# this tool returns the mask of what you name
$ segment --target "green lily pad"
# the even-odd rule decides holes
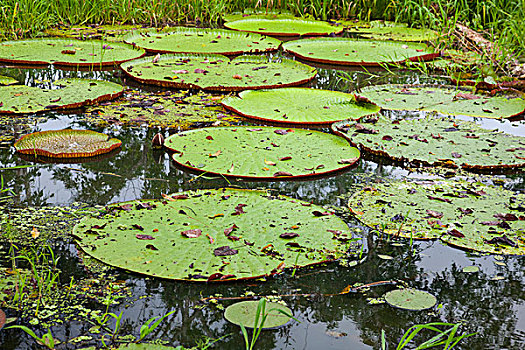
[[[313,20],[308,20],[297,18],[290,19],[286,18],[271,19],[261,18],[248,18],[235,21],[230,21],[225,23],[224,26],[228,28],[240,31],[256,33],[269,35],[286,36],[318,35],[339,34],[343,31],[343,26],[338,27],[333,26],[326,22]]]
[[[31,87],[24,85],[17,85],[0,87],[0,114],[24,114],[42,112],[52,110],[72,109],[105,101],[117,98],[124,93],[124,87],[115,83],[99,80],[79,79],[72,78],[54,81],[53,85],[59,88],[51,89],[42,89],[35,87]]]
[[[467,90],[452,86],[440,85],[393,85],[387,84],[383,85],[368,86],[362,89],[359,95],[365,97],[382,108],[389,110],[416,110],[437,112],[450,115],[460,115],[489,118],[509,118],[520,114],[525,111],[525,100],[518,95],[500,96],[493,97],[480,94],[474,94]]]
[[[49,28],[44,31],[48,36],[62,37],[86,40],[101,39],[107,41],[115,42],[122,41],[123,37],[133,31],[142,29],[142,25],[73,25],[71,26],[60,26]]]
[[[0,75],[0,85],[5,85],[3,86],[9,85],[13,85],[18,83],[18,81],[17,80],[13,78],[8,76],[4,76]]]
[[[236,11],[231,13],[227,13],[220,16],[224,22],[228,22],[235,21],[242,19],[254,18],[277,19],[296,18],[292,12],[282,9],[278,10],[256,9],[248,7],[242,11]]]
[[[70,158],[91,157],[110,152],[115,149],[121,147],[121,141],[104,134],[88,130],[79,130],[65,129],[63,130],[53,130],[37,132],[22,136],[14,145],[16,151],[25,154],[57,158]]]
[[[425,44],[380,41],[360,40],[345,38],[315,38],[313,39],[304,39],[286,42],[281,46],[287,51],[292,53],[298,57],[307,60],[321,63],[347,65],[374,66],[389,63],[400,63],[406,61],[424,61],[431,60],[439,56],[439,53],[434,53]]]
[[[472,266],[467,266],[463,267],[462,271],[465,273],[474,273],[479,272],[480,269],[479,266],[471,265]]]
[[[335,123],[332,127],[334,132],[345,137],[366,152],[390,158],[396,161],[420,165],[456,167],[461,167],[466,170],[500,170],[525,166],[525,137],[512,136],[496,130],[490,130],[484,129],[474,122],[431,116],[416,119],[394,120],[383,116],[376,118],[363,118],[357,122],[353,120]]]
[[[266,19],[270,20],[281,19],[289,19],[296,18],[292,12],[284,10],[274,11],[276,10],[261,11],[251,8],[247,8],[242,12],[238,11],[222,15],[222,19],[226,22],[247,19]]]
[[[421,28],[409,28],[406,24],[384,21],[372,21],[369,26],[358,26],[350,27],[347,31],[350,33],[357,34],[362,37],[374,40],[389,40],[411,42],[418,42],[436,40],[439,36],[439,34],[433,30]]]
[[[416,311],[423,310],[431,308],[435,305],[437,301],[436,297],[429,293],[420,290],[409,288],[402,289],[397,289],[387,292],[384,296],[386,302],[390,305],[397,308]]]
[[[279,48],[281,42],[273,38],[257,34],[248,34],[230,30],[218,29],[175,27],[168,32],[158,32],[154,30],[134,32],[124,38],[124,42],[143,48],[148,52],[159,53],[206,53],[232,55],[236,55],[246,53],[255,53],[275,51]]]
[[[350,199],[348,204],[352,213],[365,224],[388,234],[397,235],[401,237],[417,239],[430,239],[439,238],[451,245],[465,249],[497,254],[506,254],[521,255],[525,254],[525,217],[523,213],[525,206],[525,196],[502,188],[463,181],[426,181],[410,182],[398,181],[390,183],[376,184],[372,187],[367,187],[354,194]]]
[[[278,273],[285,267],[305,266],[333,260],[345,255],[348,248],[346,242],[351,236],[348,226],[340,219],[320,207],[298,200],[282,196],[272,196],[264,191],[222,189],[218,190],[200,190],[173,195],[167,200],[147,200],[127,202],[108,206],[105,214],[95,217],[86,217],[75,227],[73,232],[79,245],[86,253],[107,264],[142,274],[175,280],[214,281],[249,279]]]
[[[288,323],[292,318],[280,312],[281,311],[287,314],[292,314],[292,311],[287,307],[279,303],[273,302],[266,302],[264,313],[260,312],[257,324],[255,322],[260,301],[243,301],[231,305],[226,308],[224,314],[225,319],[234,324],[238,325],[242,325],[247,328],[260,328],[265,329],[278,327]],[[264,324],[262,324],[262,316],[267,315]]]
[[[239,123],[243,118],[232,115],[221,107],[220,102],[224,95],[213,95],[202,93],[191,95],[187,92],[160,92],[154,93],[134,90],[127,93],[125,99],[91,107],[87,110],[86,119],[97,124],[110,124],[139,126],[143,125],[174,128],[185,130],[196,125],[200,126],[204,125],[225,126]]]
[[[313,79],[317,73],[316,69],[292,60],[284,59],[280,62],[270,62],[266,56],[241,56],[231,60],[224,55],[200,54],[176,54],[151,57],[127,62],[121,65],[125,73],[141,83],[153,84],[167,87],[200,89],[215,91],[237,91],[251,89],[260,89],[293,86],[303,84]]]
[[[175,152],[172,157],[179,165],[196,171],[233,177],[251,179],[270,179],[275,180],[324,175],[351,167],[359,158],[359,151],[348,143],[344,138],[323,132],[303,129],[281,129],[274,127],[239,127],[206,128],[187,131],[172,135],[165,140],[164,146]]]
[[[65,66],[99,66],[116,65],[129,60],[139,58],[145,55],[145,51],[124,43],[108,42],[96,40],[88,41],[84,41],[72,39],[52,38],[45,38],[43,39],[32,39],[16,41],[8,41],[0,42],[0,62],[19,64],[45,65],[50,64]]]
[[[290,124],[329,124],[342,119],[351,118],[357,118],[378,112],[380,107],[369,103],[357,101],[354,95],[336,91],[304,88],[284,88],[271,90],[253,91],[242,91],[238,97],[227,97],[222,102],[223,106],[243,116],[260,120]]]

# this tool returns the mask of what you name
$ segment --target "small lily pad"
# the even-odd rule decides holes
[[[378,112],[380,108],[373,104],[358,101],[354,95],[336,91],[304,88],[284,88],[271,90],[253,91],[242,91],[238,97],[228,97],[222,100],[222,105],[228,109],[246,117],[266,121],[289,124],[329,124],[342,119],[354,119]]]
[[[292,318],[280,312],[281,311],[291,315],[292,311],[287,307],[279,303],[271,302],[266,302],[264,314],[259,316],[258,324],[255,323],[257,311],[260,301],[243,301],[231,305],[226,308],[223,316],[230,322],[237,325],[242,325],[247,328],[260,328],[265,329],[278,327],[288,323]],[[262,324],[262,315],[267,315],[264,324]]]
[[[237,91],[253,89],[263,89],[301,85],[313,79],[318,72],[313,68],[293,60],[283,59],[278,62],[271,61],[265,56],[241,56],[231,60],[227,56],[208,54],[167,54],[126,62],[120,66],[126,74],[142,83],[178,88],[187,88],[217,91]]]
[[[96,40],[90,41],[84,41],[72,39],[50,38],[45,38],[41,39],[31,39],[15,41],[8,41],[0,42],[0,62],[20,64],[46,65],[51,64],[63,66],[98,66],[117,65],[123,62],[141,57],[145,55],[145,51],[124,43],[119,43],[100,41]]]
[[[317,176],[347,169],[357,162],[359,155],[358,150],[350,145],[345,139],[334,135],[317,131],[302,129],[283,129],[275,127],[239,127],[225,127],[196,129],[175,134],[166,139],[164,145],[173,152],[173,159],[181,166],[195,171],[232,177],[251,179],[269,179],[274,180]]]
[[[463,267],[462,271],[465,273],[474,273],[479,272],[480,269],[479,266],[471,265],[469,266],[467,266]]]
[[[0,85],[6,86],[9,85],[13,85],[18,83],[18,80],[17,80],[13,78],[8,76],[4,76],[0,75]]]
[[[167,31],[159,32],[156,30],[138,31],[128,35],[124,38],[125,42],[145,49],[146,51],[154,53],[199,53],[232,55],[236,55],[246,53],[255,53],[275,51],[279,48],[281,42],[276,39],[258,34],[248,34],[230,30],[220,29],[173,27]]]
[[[47,157],[60,158],[70,158],[91,157],[110,152],[115,149],[121,147],[121,141],[104,134],[88,130],[79,130],[65,129],[63,130],[52,130],[32,133],[22,137],[13,145],[18,152],[31,155],[39,155]]]
[[[383,85],[368,86],[360,90],[359,95],[368,99],[372,102],[387,110],[412,110],[437,112],[450,115],[463,115],[468,116],[500,119],[513,117],[523,113],[525,110],[525,101],[520,95],[496,96],[494,97],[481,94],[475,94],[468,90],[453,86],[433,85],[396,85],[387,84]]]
[[[124,91],[124,87],[115,83],[100,80],[80,79],[66,79],[58,80],[53,83],[55,89],[41,89],[24,85],[0,86],[0,114],[23,114],[43,112],[53,110],[73,109],[117,98],[122,95]]]
[[[316,35],[340,34],[344,30],[342,26],[333,26],[326,22],[313,20],[307,20],[300,18],[292,18],[294,19],[282,18],[271,19],[263,18],[247,18],[239,20],[227,22],[223,25],[228,28],[240,31],[279,36],[296,36],[307,35],[311,36]]]
[[[372,66],[376,66],[387,63],[400,63],[406,61],[424,61],[431,60],[439,56],[439,53],[435,53],[424,44],[380,41],[360,40],[345,38],[315,38],[313,39],[305,39],[285,42],[282,46],[285,50],[290,52],[302,59],[321,63],[347,65]]]
[[[384,296],[386,302],[390,305],[397,308],[416,311],[428,309],[433,307],[437,302],[436,297],[431,294],[427,292],[415,289],[409,288],[402,289],[396,289],[386,293]]]

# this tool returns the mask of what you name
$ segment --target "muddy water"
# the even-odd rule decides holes
[[[157,280],[118,272],[133,292],[130,300],[109,310],[115,313],[123,312],[123,334],[137,334],[139,328],[149,318],[176,310],[152,335],[174,345],[193,346],[205,337],[215,339],[223,337],[215,348],[238,349],[245,347],[239,328],[226,322],[220,307],[203,305],[199,299],[211,295],[238,296],[248,291],[263,295],[310,293],[315,296],[284,298],[297,320],[277,329],[263,332],[257,344],[258,349],[380,349],[382,329],[385,333],[389,349],[393,349],[404,332],[414,324],[432,322],[466,322],[463,331],[478,333],[459,344],[460,349],[525,349],[525,257],[504,257],[499,265],[494,257],[469,253],[448,247],[439,242],[423,242],[410,245],[408,241],[392,242],[376,236],[348,218],[348,225],[360,228],[365,241],[364,262],[354,268],[335,264],[300,270],[292,277],[290,273],[270,279],[264,283],[236,283],[221,285],[192,284]],[[90,125],[82,117],[82,110],[72,113],[48,113],[29,129],[34,131],[70,128],[91,129],[112,134],[123,141],[122,150],[113,157],[96,162],[80,164],[37,164],[33,167],[1,172],[7,185],[17,194],[14,200],[16,206],[62,206],[80,202],[97,205],[144,198],[159,198],[161,194],[199,188],[216,188],[230,185],[225,180],[200,177],[179,170],[162,151],[152,151],[150,141],[158,129]],[[354,169],[336,176],[308,181],[278,182],[235,182],[231,184],[244,188],[272,188],[283,194],[324,205],[340,206],[346,204],[343,195],[364,184],[386,178],[433,178],[434,174],[405,169],[382,160],[364,159]],[[368,283],[383,280],[397,280],[434,294],[438,300],[438,306],[431,310],[418,312],[395,309],[385,304],[371,305],[366,298],[379,296],[392,287],[376,287],[365,296],[358,294],[324,296],[339,292],[348,285],[359,282]],[[375,83],[448,83],[445,76],[421,76],[417,71],[399,72],[343,70],[323,66],[319,70],[320,75],[310,86],[317,88],[347,91],[357,87]],[[48,81],[68,77],[79,77],[109,80],[137,87],[134,83],[124,79],[118,71],[92,72],[63,71],[55,68],[40,69],[0,68],[0,75],[11,75],[27,85],[49,87]],[[12,330],[1,330],[0,335],[0,349],[29,349],[36,346],[33,340]],[[80,321],[52,327],[53,334],[62,342],[87,333],[91,325]],[[525,127],[521,121],[477,120],[485,128],[498,129],[525,137]],[[61,244],[59,250],[66,272],[80,269],[75,246],[71,244]],[[0,167],[29,164],[16,156],[12,147],[3,143],[0,152]],[[507,187],[521,192],[525,190],[523,173],[495,176],[508,181]],[[481,268],[477,274],[465,274],[462,267],[475,264]],[[67,349],[81,348],[83,344],[64,344]],[[382,260],[377,254],[391,255],[393,260]],[[232,301],[223,301],[222,306],[230,305]],[[137,88],[156,91],[154,87]],[[427,334],[417,340],[429,339]],[[8,309],[8,316],[16,315]]]

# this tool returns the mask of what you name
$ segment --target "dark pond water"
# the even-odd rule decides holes
[[[408,241],[390,241],[381,239],[348,218],[348,225],[360,228],[365,246],[363,263],[352,268],[335,264],[299,270],[293,278],[289,272],[265,282],[237,283],[218,285],[194,284],[157,280],[136,275],[120,274],[133,293],[129,300],[109,310],[115,313],[123,312],[123,334],[136,334],[141,325],[151,317],[176,310],[152,335],[173,345],[193,346],[204,337],[215,339],[228,335],[217,343],[217,349],[244,349],[244,342],[239,328],[225,321],[221,308],[201,305],[200,298],[219,294],[227,297],[240,296],[249,291],[260,295],[302,293],[317,294],[309,297],[283,297],[299,322],[293,321],[280,328],[263,332],[257,344],[258,349],[379,349],[383,329],[390,349],[394,348],[404,332],[414,324],[440,321],[447,322],[465,322],[462,331],[478,333],[459,344],[460,349],[525,349],[525,258],[510,256],[497,261],[494,257],[469,253],[446,246],[439,242],[415,242],[412,248]],[[123,141],[122,150],[113,157],[96,162],[79,164],[37,164],[28,168],[1,171],[6,187],[12,188],[16,194],[14,206],[65,206],[80,202],[95,205],[145,198],[160,198],[161,194],[199,188],[214,188],[230,186],[225,180],[199,177],[178,169],[164,152],[151,150],[150,141],[155,133],[169,130],[112,126],[102,127],[90,124],[78,113],[51,113],[40,115],[38,121],[30,126],[30,131],[70,128],[91,129],[112,134]],[[382,160],[364,159],[354,169],[336,176],[307,181],[279,182],[234,182],[230,184],[243,188],[272,188],[283,194],[324,205],[341,206],[346,204],[342,196],[367,183],[385,178],[436,178],[433,174],[422,171],[414,172]],[[324,296],[339,292],[348,285],[359,282],[366,283],[385,280],[405,281],[409,286],[430,292],[438,298],[438,306],[429,311],[407,311],[393,308],[385,304],[371,305],[362,294]],[[422,76],[416,71],[374,71],[343,70],[321,66],[318,77],[310,86],[317,88],[346,91],[373,83],[448,83],[445,76]],[[53,68],[29,69],[6,67],[0,69],[0,75],[9,75],[28,85],[49,87],[49,81],[67,77],[79,77],[110,80],[155,92],[155,87],[140,87],[124,79],[118,71],[90,72],[65,71]],[[59,242],[54,246],[62,260],[63,270],[72,274],[80,274],[79,260],[74,244]],[[0,335],[0,349],[28,349],[36,346],[33,340],[13,330],[1,330]],[[53,334],[62,342],[87,333],[92,324],[76,321],[52,327]],[[525,137],[525,128],[522,121],[475,120],[488,129],[496,128]],[[15,155],[8,141],[0,148],[0,167],[30,164]],[[493,176],[509,180],[506,186],[517,191],[525,191],[524,173]],[[368,297],[378,297],[392,287],[382,286],[369,291]],[[480,272],[476,274],[463,273],[462,268],[470,265],[480,266]],[[393,260],[381,259],[378,254],[391,255]],[[66,344],[65,348],[76,349],[82,345]],[[231,305],[232,301],[222,301],[223,306]]]

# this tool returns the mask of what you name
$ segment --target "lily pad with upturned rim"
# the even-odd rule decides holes
[[[51,64],[63,66],[78,66],[76,67],[88,66],[92,67],[99,66],[117,65],[123,62],[139,58],[145,55],[145,51],[124,43],[109,42],[97,40],[85,41],[72,39],[52,38],[43,38],[41,39],[31,39],[15,41],[8,41],[0,42],[0,62],[16,64],[22,64],[45,65]]]
[[[4,76],[0,75],[0,86],[2,85],[4,86],[17,84],[18,82],[19,81],[13,78],[8,76]]]
[[[279,40],[259,34],[243,33],[236,31],[221,29],[174,27],[169,29],[169,31],[159,32],[155,30],[133,32],[123,39],[126,43],[135,45],[153,53],[202,53],[213,54],[236,55],[246,53],[255,53],[275,51],[278,49],[281,43]]]
[[[117,98],[124,93],[124,87],[115,83],[100,80],[80,79],[71,78],[67,79],[57,80],[52,84],[59,89],[43,89],[22,85],[17,85],[0,87],[0,114],[23,114],[43,112],[51,110],[58,110],[79,108],[85,105],[90,105]]]
[[[451,115],[461,115],[496,119],[513,117],[523,113],[525,110],[525,100],[518,95],[513,94],[505,96],[489,96],[485,94],[473,94],[471,90],[445,85],[419,85],[386,84],[382,85],[369,86],[361,89],[359,95],[368,99],[382,108],[388,110],[410,110],[431,111]]]
[[[412,41],[418,42],[435,40],[439,37],[439,33],[430,29],[420,28],[410,28],[404,23],[399,23],[384,21],[371,21],[368,25],[360,26],[358,25],[347,28],[347,32],[361,36],[365,38],[376,40],[386,40],[403,41],[407,42]]]
[[[263,89],[301,85],[313,79],[317,73],[315,69],[304,64],[291,60],[283,59],[279,62],[272,62],[265,56],[241,56],[231,60],[227,56],[208,54],[175,54],[173,55],[162,55],[158,57],[150,57],[125,63],[121,65],[125,74],[142,83],[158,85],[166,87],[199,89],[214,91],[237,91],[253,89]]]
[[[279,89],[256,91],[242,91],[238,97],[227,97],[221,102],[224,107],[246,117],[261,120],[289,124],[330,124],[341,119],[356,118],[378,112],[380,108],[373,104],[357,101],[354,95],[341,92],[306,88],[284,88]]]
[[[315,38],[313,39],[304,39],[286,42],[282,44],[283,49],[302,59],[321,63],[345,65],[374,66],[391,63],[401,63],[405,61],[426,61],[431,60],[439,56],[439,53],[432,52],[426,45],[417,43],[410,43],[379,41],[361,40],[345,38]]]
[[[49,28],[44,31],[47,35],[58,37],[63,37],[84,40],[102,39],[106,41],[116,42],[121,41],[123,37],[132,31],[142,29],[142,25],[73,25],[69,26],[60,26]]]
[[[339,34],[343,32],[343,26],[339,27],[333,26],[327,22],[311,20],[306,20],[298,18],[288,19],[276,19],[254,18],[248,18],[235,21],[230,21],[225,23],[224,26],[228,28],[240,31],[279,36],[326,35],[333,33],[334,34]]]
[[[269,10],[259,11],[255,9],[251,8],[247,8],[242,12],[239,11],[225,14],[221,16],[225,22],[241,20],[246,19],[250,19],[259,18],[271,20],[280,19],[290,19],[295,18],[292,12],[288,11],[282,9],[277,11],[273,10]]]
[[[428,309],[433,307],[437,302],[436,297],[431,294],[427,292],[415,289],[409,288],[402,289],[397,289],[387,292],[384,296],[386,302],[391,306],[402,309],[417,311]]]
[[[467,266],[463,267],[462,271],[465,273],[476,273],[480,271],[480,270],[479,266],[471,265],[469,266]]]
[[[346,137],[351,143],[372,154],[390,158],[396,161],[418,165],[457,167],[472,171],[500,170],[525,167],[525,137],[514,136],[495,130],[484,129],[474,122],[458,120],[453,118],[448,118],[429,116],[415,119],[395,120],[380,115],[377,117],[363,118],[357,122],[353,120],[340,122],[333,124],[332,129],[336,134]]]
[[[196,125],[200,126],[204,125],[225,126],[239,123],[243,118],[232,114],[224,110],[219,103],[224,96],[201,93],[191,95],[186,91],[177,92],[173,91],[159,92],[154,93],[134,90],[126,92],[126,97],[122,100],[106,103],[89,108],[85,117],[88,121],[100,124],[110,124],[139,126],[143,125],[175,128],[179,130],[185,130]]]
[[[259,328],[266,329],[278,327],[288,323],[292,318],[278,311],[279,310],[291,315],[292,311],[287,307],[279,303],[273,302],[266,302],[264,314],[267,316],[263,325],[262,322],[262,317],[265,315],[259,315],[258,323],[255,325],[255,320],[257,315],[257,311],[260,301],[244,301],[233,304],[226,308],[224,314],[225,319],[234,324],[238,325],[242,325],[247,328]]]
[[[17,152],[33,155],[39,155],[47,157],[64,158],[68,158],[91,157],[110,152],[115,149],[121,146],[121,141],[117,139],[108,137],[108,135],[88,130],[81,130],[65,129],[63,130],[53,130],[38,132],[22,136],[14,145]]]
[[[357,218],[365,224],[387,234],[414,239],[440,239],[450,245],[464,249],[495,254],[518,255],[525,255],[525,241],[523,237],[525,230],[525,195],[498,187],[463,181],[442,180],[438,181],[397,181],[369,186],[353,194],[348,203],[350,210]]]
[[[173,159],[181,166],[196,171],[211,174],[218,174],[229,177],[252,179],[276,180],[317,176],[323,175],[344,170],[354,165],[359,160],[359,151],[348,143],[344,138],[323,132],[303,129],[282,129],[275,127],[258,127],[241,126],[237,127],[227,127],[196,129],[172,135],[165,140],[164,146],[174,152]]]
[[[283,196],[271,195],[264,191],[229,189],[191,191],[168,196],[161,200],[139,200],[111,205],[99,216],[85,218],[72,230],[80,248],[93,257],[107,264],[134,272],[167,279],[217,282],[257,278],[279,273],[286,267],[299,267],[331,261],[348,254],[348,240],[353,236],[344,221],[322,208],[307,202]],[[280,237],[287,232],[294,232],[293,236]]]

